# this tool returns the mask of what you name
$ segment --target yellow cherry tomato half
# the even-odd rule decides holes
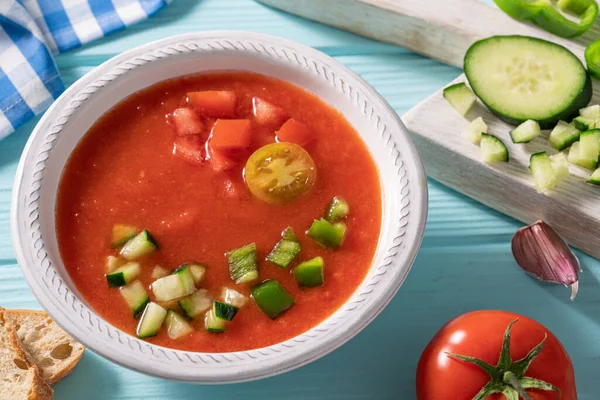
[[[256,197],[268,203],[275,204],[288,203],[307,193],[314,185],[316,181],[316,168],[314,162],[308,153],[301,147],[293,143],[284,142],[265,145],[254,152],[247,161],[244,172],[245,181],[251,193]]]

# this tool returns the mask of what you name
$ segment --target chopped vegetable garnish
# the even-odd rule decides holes
[[[313,187],[316,181],[316,170],[314,162],[308,153],[301,147],[292,143],[273,143],[262,147],[255,151],[248,160],[244,171],[246,183],[251,193],[256,197],[268,203],[286,203],[292,201],[305,194]]]
[[[284,110],[280,108],[265,100],[261,99],[255,96],[252,101],[253,103],[253,112],[256,120],[259,124],[275,126],[281,126],[287,118],[287,116]]]
[[[114,270],[123,265],[126,263],[126,260],[111,255],[107,257],[106,262],[106,272],[109,273],[113,272]]]
[[[328,205],[325,211],[325,218],[330,222],[336,222],[345,218],[346,218],[350,211],[350,208],[348,202],[339,196],[335,196]]]
[[[512,251],[516,261],[530,276],[542,281],[558,283],[572,287],[571,300],[574,300],[578,290],[578,273],[580,269],[579,261],[561,237],[548,225],[542,221],[538,221],[533,224],[519,229],[515,234],[512,240]]]
[[[527,143],[539,136],[540,136],[541,132],[539,124],[533,120],[527,120],[518,126],[513,130],[509,133],[514,144],[515,143]]]
[[[293,274],[299,286],[306,287],[314,287],[324,285],[324,263],[322,257],[317,257],[315,258],[301,263],[293,269]]]
[[[123,265],[112,272],[106,275],[107,282],[110,287],[118,287],[123,286],[134,280],[140,274],[141,270],[139,263],[135,262],[130,262]]]
[[[268,316],[273,319],[275,318],[295,304],[294,300],[279,283],[277,280],[268,280],[257,285],[252,288],[252,297],[259,308]]]
[[[600,105],[593,105],[581,109],[579,110],[580,116],[593,119],[599,119],[600,117]]]
[[[213,306],[213,311],[216,317],[229,321],[233,320],[239,309],[239,308],[229,304],[223,303],[218,301],[214,301]]]
[[[178,136],[174,142],[173,153],[185,160],[196,164],[200,164],[204,162],[204,152],[205,152],[203,139],[197,135],[190,135],[186,136]]]
[[[316,139],[315,133],[305,124],[294,119],[290,117],[276,133],[278,143],[279,142],[289,142],[297,144],[301,146],[305,146],[311,142]]]
[[[165,309],[156,303],[150,301],[147,305],[139,322],[137,329],[137,334],[138,338],[146,338],[151,337],[157,335],[165,319],[167,312]]]
[[[281,238],[267,257],[265,259],[282,268],[286,268],[301,251],[301,246],[296,237],[291,227],[287,227],[284,231]]]
[[[225,171],[229,170],[234,167],[235,167],[236,163],[231,157],[223,152],[215,150],[208,146],[208,153],[210,162],[214,170],[218,172],[221,171]]]
[[[209,142],[211,149],[218,151],[225,151],[245,149],[251,144],[251,124],[250,120],[244,119],[231,120],[219,119],[214,124]]]
[[[443,96],[454,109],[459,112],[460,115],[464,116],[469,111],[476,101],[476,97],[472,90],[468,87],[465,83],[461,82],[448,87],[443,90]]]
[[[549,157],[552,165],[552,167],[556,174],[558,180],[564,179],[569,176],[569,168],[567,159],[564,153],[558,153]]]
[[[138,318],[139,316],[144,310],[150,299],[142,282],[137,279],[129,284],[120,288],[121,295],[126,301],[133,313],[134,318]]]
[[[211,309],[206,313],[205,322],[205,328],[208,332],[215,333],[220,333],[225,332],[225,328],[226,320],[216,317],[215,313],[213,308],[209,308]]]
[[[257,252],[255,243],[251,243],[240,248],[227,252],[226,256],[228,260],[230,276],[232,280],[238,284],[250,282],[258,278],[258,273]]]
[[[307,233],[309,237],[310,237],[318,243],[326,247],[339,248],[342,244],[345,238],[346,230],[346,224],[339,222],[333,224],[323,218],[319,220],[315,220]]]
[[[200,264],[196,262],[189,264],[189,267],[191,275],[195,284],[199,285],[203,279],[206,273],[206,266]]]
[[[188,318],[195,318],[202,314],[211,308],[213,303],[213,299],[209,292],[205,289],[201,289],[188,296],[180,299],[178,303]]]
[[[597,167],[598,163],[597,159],[595,160],[582,157],[581,152],[581,142],[576,142],[572,144],[572,145],[569,151],[568,157],[568,161],[573,164],[575,164],[585,168],[594,169]]]
[[[487,133],[487,128],[488,130],[487,124],[483,121],[482,117],[478,117],[469,123],[466,133],[467,133],[467,136],[472,143],[479,146],[481,139],[481,133]]]
[[[600,168],[597,168],[592,174],[586,181],[587,182],[591,184],[600,186]]]
[[[175,130],[176,134],[180,136],[191,135],[199,134],[203,132],[204,126],[195,112],[191,109],[187,107],[183,107],[175,110],[170,114],[170,122],[172,123]]]
[[[191,92],[187,93],[187,98],[188,102],[196,111],[205,116],[219,118],[231,118],[235,117],[236,111],[236,96],[234,92],[230,91],[202,91],[198,92]]]
[[[598,161],[600,150],[600,129],[593,129],[581,133],[580,138],[580,154],[581,158],[588,160],[594,161]]]
[[[550,189],[554,188],[557,182],[557,174],[552,165],[552,163],[546,152],[539,152],[530,156],[530,165],[529,167],[533,175],[537,192],[542,193]]]
[[[559,121],[555,128],[551,132],[548,140],[550,145],[556,149],[561,151],[567,148],[571,145],[578,140],[581,132],[576,128],[574,126],[563,121]]]
[[[119,224],[115,224],[113,227],[112,232],[111,247],[119,247],[125,244],[131,239],[136,236],[139,231],[139,229],[133,226],[129,225]]]
[[[195,290],[195,286],[188,265],[183,265],[175,270],[174,270],[172,274],[154,281],[151,285],[151,288],[157,300],[163,302],[172,300],[192,294]]]
[[[487,163],[496,162],[509,162],[509,155],[508,150],[502,141],[495,136],[483,133],[482,134],[480,145],[481,150],[482,160]]]
[[[248,300],[248,298],[235,290],[229,288],[223,287],[221,296],[224,303],[229,304],[238,308],[240,308],[245,305]]]
[[[175,340],[188,335],[193,332],[193,329],[185,319],[185,318],[173,310],[169,309],[166,314],[165,323],[167,329],[168,337]]]
[[[158,265],[154,267],[151,277],[155,280],[162,278],[170,274],[169,270]]]
[[[570,38],[582,35],[592,26],[595,21],[598,14],[598,6],[595,0],[559,0],[556,5],[549,1],[540,0],[536,1],[526,0],[494,0],[497,5],[505,12],[512,17],[519,20],[528,20],[549,32],[565,38]],[[577,17],[577,21],[570,20],[558,10],[556,6],[562,10],[574,15]]]
[[[143,257],[151,254],[159,248],[155,240],[152,236],[147,230],[143,230],[143,231],[128,241],[120,251],[120,255],[127,260],[136,260]]]

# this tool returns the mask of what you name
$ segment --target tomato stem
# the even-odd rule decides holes
[[[500,393],[504,395],[507,400],[518,400],[520,396],[525,400],[532,400],[530,396],[527,394],[526,389],[537,389],[557,392],[559,399],[561,394],[559,389],[552,384],[533,378],[525,376],[526,371],[535,358],[540,354],[543,349],[546,337],[536,346],[522,359],[513,362],[510,353],[510,342],[512,326],[519,320],[515,319],[508,326],[504,334],[501,352],[497,365],[491,365],[477,358],[473,357],[449,353],[447,353],[450,357],[460,361],[476,365],[486,372],[491,378],[489,382],[474,396],[472,400],[482,400],[495,393]]]

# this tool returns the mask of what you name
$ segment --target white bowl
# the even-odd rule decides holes
[[[17,258],[26,279],[37,299],[59,325],[91,350],[118,364],[146,374],[174,380],[199,383],[223,383],[253,380],[282,373],[315,360],[345,343],[371,322],[393,297],[405,279],[414,261],[423,236],[427,210],[427,186],[421,161],[406,129],[394,111],[374,89],[347,68],[323,53],[299,44],[271,36],[246,32],[216,31],[175,36],[130,50],[106,62],[77,81],[51,107],[37,125],[26,146],[17,170],[11,209],[12,235]],[[67,273],[59,254],[55,229],[55,207],[57,188],[65,162],[84,134],[100,116],[130,94],[166,79],[210,70],[240,70],[257,72],[291,82],[311,92],[340,111],[359,133],[376,161],[379,170],[383,197],[383,219],[379,241],[373,263],[365,279],[352,296],[338,311],[314,328],[285,342],[256,350],[227,353],[206,353],[179,351],[150,344],[113,327],[91,309],[83,299]]]

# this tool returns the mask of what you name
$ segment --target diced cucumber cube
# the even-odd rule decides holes
[[[216,317],[229,321],[233,320],[239,309],[239,308],[228,304],[217,301],[214,301],[213,306],[214,313]]]
[[[518,125],[514,130],[510,132],[511,140],[512,138],[513,143],[526,143],[541,135],[541,130],[538,122],[533,120],[528,120]]]
[[[481,141],[480,144],[482,160],[487,163],[498,162],[509,162],[509,155],[508,150],[502,141],[496,137],[488,134],[482,133]]]
[[[539,152],[531,155],[530,160],[530,166],[529,166],[534,178],[536,190],[539,193],[543,193],[548,190],[554,188],[557,182],[557,174],[554,169],[551,161],[546,152]]]
[[[246,304],[249,298],[235,290],[225,287],[222,290],[221,297],[224,303],[229,304],[238,308],[240,308]]]
[[[580,109],[579,112],[580,116],[592,119],[600,119],[600,105],[593,105]]]
[[[324,263],[322,257],[318,257],[301,263],[293,269],[293,274],[299,286],[304,287],[314,287],[324,285]]]
[[[187,296],[191,294],[195,291],[195,286],[191,274],[187,265],[183,265],[177,269],[170,275],[159,279],[152,283],[151,288],[157,300],[163,302]]]
[[[469,140],[475,145],[479,145],[481,140],[481,133],[487,133],[487,128],[488,130],[487,124],[483,121],[482,117],[478,117],[469,123],[466,133]]]
[[[188,335],[194,330],[185,319],[185,318],[173,310],[169,309],[166,315],[165,324],[169,338],[175,340]]]
[[[557,180],[563,179],[569,176],[569,168],[567,159],[564,153],[558,153],[549,157],[553,168],[557,176]]]
[[[266,315],[272,319],[275,318],[287,310],[295,304],[294,300],[277,281],[272,279],[263,282],[253,287],[251,291],[253,299],[257,305]]]
[[[192,277],[195,284],[195,285],[199,285],[203,279],[205,275],[206,271],[206,267],[205,266],[195,262],[190,264],[189,263],[190,272]]]
[[[110,287],[118,287],[123,286],[134,280],[139,275],[141,271],[140,264],[136,262],[130,262],[123,265],[112,272],[106,275],[107,282]]]
[[[466,84],[461,82],[448,87],[443,90],[443,96],[450,105],[463,116],[469,111],[474,104],[476,100],[476,96],[472,91]]]
[[[155,280],[162,278],[170,274],[169,270],[158,265],[156,265],[153,270],[151,277]]]
[[[581,131],[585,131],[587,130],[596,128],[597,120],[581,116],[574,118],[572,122],[572,123],[574,127]]]
[[[563,121],[559,121],[555,127],[551,132],[548,140],[550,145],[556,149],[561,151],[567,148],[571,145],[578,140],[581,132],[576,128],[574,126]]]
[[[134,318],[138,318],[139,316],[144,310],[150,299],[142,282],[137,279],[129,284],[120,288],[120,291],[122,296],[132,310]]]
[[[126,263],[126,260],[111,255],[107,257],[106,262],[106,269],[107,273],[110,273]]]
[[[582,158],[581,155],[580,146],[580,142],[574,142],[571,147],[568,154],[568,161],[573,164],[581,166],[585,168],[594,169],[597,167],[598,162],[593,160]]]
[[[136,227],[128,225],[120,224],[115,224],[113,227],[112,232],[111,247],[119,247],[125,244],[131,239],[136,236],[139,231]]]
[[[156,303],[150,301],[146,307],[139,322],[137,329],[137,334],[138,338],[146,338],[151,337],[157,335],[165,319],[167,312],[165,309]]]
[[[190,295],[179,300],[179,304],[182,309],[187,317],[192,318],[196,318],[211,308],[213,303],[213,299],[209,292],[205,289],[199,289],[199,290]]]
[[[136,260],[147,255],[151,254],[159,248],[155,240],[152,236],[147,230],[144,230],[127,242],[123,247],[120,252],[121,256],[127,260]]]
[[[600,186],[600,168],[597,168],[587,180],[587,182],[591,184]]]
[[[225,332],[225,327],[226,323],[225,319],[217,318],[212,307],[206,314],[205,321],[205,328],[208,332],[215,333],[220,333]]]
[[[600,129],[595,129],[593,130],[589,130],[581,133],[579,142],[580,156],[583,159],[591,160],[597,162],[599,157],[600,149]]]

